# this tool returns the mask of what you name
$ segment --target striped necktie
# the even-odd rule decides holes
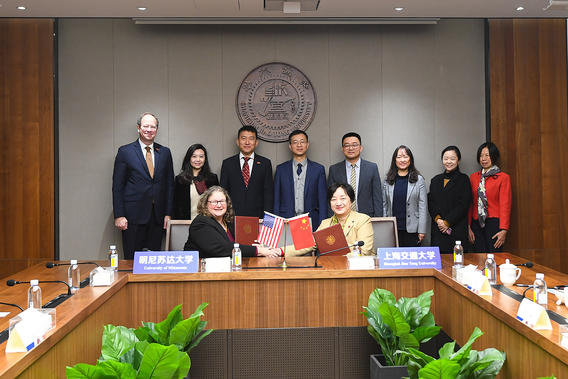
[[[242,169],[242,175],[245,186],[246,187],[248,188],[248,186],[250,178],[250,171],[248,163],[248,160],[251,158],[249,157],[243,157],[244,161],[244,163]]]

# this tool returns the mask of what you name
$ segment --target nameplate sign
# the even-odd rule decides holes
[[[488,296],[492,296],[492,292],[490,284],[487,277],[479,270],[475,270],[471,275],[466,275],[466,279],[465,283],[466,287],[476,294],[481,295]]]
[[[194,273],[198,272],[199,255],[198,251],[136,251],[134,259],[133,270],[133,274],[161,274],[184,273]]]
[[[379,269],[386,269],[442,269],[439,247],[406,247],[402,248],[377,248],[377,254],[379,257]]]
[[[536,330],[552,330],[552,327],[549,316],[544,307],[526,298],[524,298],[521,303],[518,310],[516,317],[520,321],[532,328]]]

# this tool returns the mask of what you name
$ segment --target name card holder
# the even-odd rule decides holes
[[[376,257],[374,256],[362,256],[358,257],[348,257],[349,270],[373,270],[375,269],[375,265]]]
[[[216,257],[214,258],[203,258],[202,261],[204,261],[204,272],[210,273],[215,272],[231,272],[231,257]]]
[[[516,317],[517,319],[532,328],[536,330],[552,330],[552,327],[549,316],[544,307],[526,298],[524,298],[521,303],[518,310]]]
[[[22,312],[18,315],[10,319],[9,330],[9,336],[5,351],[6,353],[25,352],[30,351],[43,341],[47,332],[56,326],[56,312],[55,308],[45,308],[41,309],[29,308]]]
[[[492,296],[492,291],[487,277],[479,270],[475,270],[474,272],[466,276],[466,284],[465,282],[466,287],[476,294],[486,296]]]
[[[135,251],[133,267],[133,274],[169,274],[194,273],[198,272],[199,255],[198,251]]]

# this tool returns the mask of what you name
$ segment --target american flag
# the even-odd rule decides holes
[[[258,238],[258,242],[274,249],[277,245],[281,235],[284,223],[284,219],[268,212],[264,212],[264,216],[262,224],[259,233]]]

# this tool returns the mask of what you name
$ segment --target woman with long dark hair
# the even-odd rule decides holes
[[[430,191],[428,195],[428,207],[431,219],[431,246],[438,246],[441,253],[451,253],[456,241],[461,241],[465,246],[468,236],[468,227],[467,216],[472,197],[470,181],[468,175],[460,172],[459,165],[461,158],[461,152],[457,146],[448,146],[442,151],[441,158],[444,171],[432,178],[430,186]]]
[[[194,144],[189,147],[183,160],[181,173],[175,177],[174,198],[174,210],[173,219],[193,219],[197,214],[197,205],[201,194],[211,187],[219,184],[217,175],[211,172],[208,161],[206,148],[201,144]]]
[[[500,252],[506,239],[507,232],[510,226],[510,219],[512,196],[510,177],[501,171],[498,165],[500,154],[496,145],[489,141],[480,145],[477,152],[477,160],[483,170],[473,173],[470,177],[472,196],[468,220],[470,225],[469,232],[469,238],[475,252]]]
[[[383,186],[384,190],[383,203],[383,215],[389,217],[396,217],[399,240],[399,246],[408,247],[420,245],[427,231],[427,197],[424,179],[415,167],[413,154],[407,146],[401,145],[395,149],[391,160],[391,164]]]

